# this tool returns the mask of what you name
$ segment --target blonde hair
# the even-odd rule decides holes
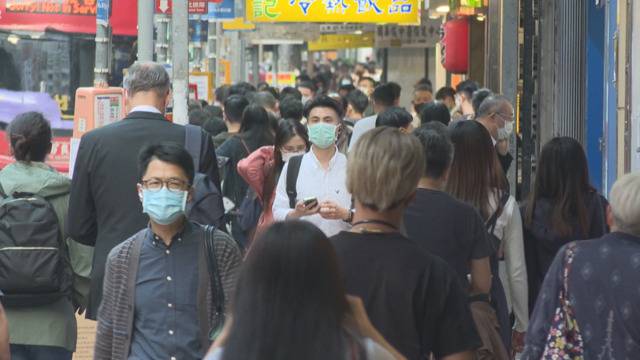
[[[415,191],[419,180],[423,174],[425,165],[424,152],[420,143],[416,137],[401,133],[397,128],[383,127],[377,127],[363,135],[349,154],[347,172],[347,188],[354,198],[363,205],[376,211],[385,211],[393,209],[400,205]]]
[[[610,195],[610,205],[614,217],[616,230],[636,236],[640,236],[640,172],[636,172],[625,175],[617,180],[612,189]]]

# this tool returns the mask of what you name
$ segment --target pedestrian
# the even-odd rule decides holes
[[[476,120],[482,124],[489,132],[493,143],[496,149],[499,160],[504,173],[507,174],[514,157],[509,152],[509,140],[514,130],[515,118],[515,113],[513,107],[507,98],[501,95],[489,95],[481,104],[478,109]]]
[[[264,146],[272,146],[274,142],[274,135],[270,123],[267,111],[259,105],[255,104],[248,105],[242,115],[242,124],[238,134],[231,137],[216,150],[216,155],[230,159],[228,160],[222,191],[223,195],[232,201],[236,208],[240,206],[247,192],[248,185],[238,173],[237,168],[239,161],[247,157],[254,151]],[[244,246],[247,245],[247,236],[239,226],[237,213],[231,216],[232,235],[235,240]]]
[[[130,112],[124,120],[90,131],[83,136],[80,143],[73,173],[67,228],[69,237],[83,244],[95,247],[91,279],[90,299],[87,309],[87,318],[95,319],[101,299],[105,261],[111,249],[137,232],[148,223],[148,217],[143,213],[135,191],[137,163],[134,155],[150,141],[171,141],[181,144],[185,144],[185,127],[167,121],[163,113],[170,98],[170,79],[164,67],[159,63],[143,62],[132,65],[125,80],[125,89]],[[209,135],[202,131],[202,140],[199,172],[205,174],[219,190],[220,179],[214,148]]]
[[[506,180],[502,172],[488,130],[477,121],[464,121],[456,123],[451,133],[451,138],[454,145],[454,157],[447,185],[447,191],[456,198],[473,206],[480,214],[487,225],[496,253],[492,263],[492,273],[501,275],[492,283],[492,300],[497,313],[503,340],[509,350],[512,336],[515,350],[521,352],[528,319],[527,277],[524,252],[522,222],[519,209],[514,197],[509,194]],[[515,317],[515,324],[512,331],[509,316],[511,310]]]
[[[287,97],[292,97],[297,100],[302,101],[302,94],[297,88],[288,86],[282,89],[280,93],[280,99],[281,101],[285,99]]]
[[[94,360],[154,359],[201,359],[210,345],[210,334],[217,330],[215,325],[224,322],[220,309],[224,309],[232,291],[241,261],[240,251],[233,239],[221,231],[189,222],[184,213],[187,202],[191,201],[194,172],[192,158],[182,146],[170,141],[144,147],[139,154],[138,193],[134,196],[150,219],[149,225],[113,249],[107,258],[103,302],[99,308]]]
[[[456,95],[455,89],[446,86],[441,88],[437,91],[435,95],[435,99],[444,103],[450,112],[456,107],[455,95]]]
[[[607,212],[607,218],[613,232],[593,240],[572,242],[563,246],[555,257],[544,280],[531,320],[526,340],[526,346],[522,360],[546,359],[634,359],[640,352],[640,345],[637,340],[640,329],[638,286],[637,268],[640,260],[640,173],[636,172],[620,177],[610,192],[610,206]]]
[[[422,144],[425,156],[425,170],[418,184],[416,195],[407,208],[404,215],[404,224],[409,238],[413,240],[427,252],[441,257],[456,271],[463,287],[473,294],[488,294],[490,290],[491,276],[489,256],[493,254],[493,248],[488,239],[483,220],[473,207],[454,198],[444,191],[447,181],[453,156],[453,147],[445,125],[435,122],[416,129],[413,133]]]
[[[316,97],[316,92],[317,94],[318,89],[315,84],[311,81],[302,81],[297,87],[302,96],[301,100],[304,106],[305,104],[305,107],[307,103]]]
[[[274,222],[272,208],[275,196],[275,189],[285,164],[294,156],[304,155],[310,148],[309,140],[306,128],[295,119],[285,119],[280,121],[275,134],[275,146],[263,146],[239,162],[237,167],[238,173],[247,183],[255,193],[261,205],[262,209],[254,237],[258,237]]]
[[[56,290],[62,294],[47,300],[50,291],[10,293],[8,288],[3,287],[6,318],[11,329],[10,342],[12,359],[54,359],[70,359],[76,348],[77,332],[75,311],[86,306],[88,291],[87,278],[73,286],[73,269],[90,268],[92,250],[65,238],[65,220],[68,210],[71,181],[44,163],[52,147],[52,131],[49,123],[39,112],[29,112],[17,116],[8,127],[8,139],[15,162],[5,167],[0,173],[0,194],[9,201],[21,198],[21,194],[32,194],[43,198],[52,211],[50,223],[38,218],[47,228],[38,227],[38,223],[9,223],[13,218],[9,212],[21,209],[9,210],[7,202],[2,204],[2,222],[10,232],[3,235],[3,246],[7,237],[14,236],[17,241],[13,246],[23,246],[20,253],[11,251],[11,246],[3,247],[3,255],[22,260],[21,269],[16,268],[17,264],[4,257],[0,261],[3,280],[12,275],[11,284],[24,290],[28,285],[34,285],[37,279],[25,278],[28,274],[38,274],[61,284]],[[60,263],[52,263],[52,256],[28,251],[36,247],[52,247],[47,241],[51,235],[60,253]],[[56,275],[40,273],[48,270],[62,267]],[[11,305],[7,302],[12,295],[20,298]],[[32,284],[16,285],[16,282],[31,280]],[[21,208],[34,214],[37,208]],[[29,235],[28,239],[18,238]]]
[[[232,308],[233,313],[222,339],[216,345],[222,346],[213,349],[207,360],[220,360],[241,359],[246,360],[323,359],[405,359],[391,347],[371,324],[359,299],[347,296],[341,280],[342,276],[335,251],[326,236],[317,228],[308,222],[291,221],[275,224],[265,232],[248,255],[240,275]]]
[[[227,127],[227,131],[220,133],[213,138],[215,148],[218,149],[225,141],[239,133],[242,125],[242,119],[244,111],[249,104],[248,98],[238,95],[233,95],[228,97],[224,104],[224,121]]]
[[[361,91],[368,96],[372,96],[373,92],[377,85],[376,81],[373,78],[365,76],[361,76],[363,77],[360,77],[357,83],[357,88]]]
[[[420,246],[402,234],[401,225],[405,209],[414,197],[419,180],[423,174],[425,164],[424,151],[417,138],[403,134],[397,128],[379,127],[370,131],[363,136],[349,155],[347,188],[353,195],[355,207],[352,231],[344,231],[331,238],[344,273],[347,292],[361,298],[374,325],[381,333],[398,351],[411,360],[426,359],[432,354],[438,359],[471,359],[471,351],[478,347],[480,343],[470,312],[466,292],[462,287],[454,271],[442,260],[422,250]]]
[[[281,100],[279,104],[280,114],[283,119],[292,119],[301,122],[304,115],[304,107],[301,101],[292,95],[288,95]]]
[[[456,106],[453,111],[452,116],[452,121],[470,120],[474,118],[475,114],[472,103],[473,94],[479,89],[478,82],[468,79],[459,83],[456,87],[456,100],[455,98]]]
[[[320,228],[327,236],[331,236],[339,232],[350,228],[349,222],[352,215],[351,208],[351,196],[345,185],[347,162],[346,156],[339,152],[335,144],[338,130],[342,120],[342,109],[336,101],[326,96],[321,96],[310,102],[305,109],[305,115],[308,120],[308,131],[312,149],[301,157],[291,158],[284,167],[276,187],[276,193],[273,205],[273,216],[275,221],[281,221],[300,218],[309,221]]]
[[[524,234],[529,286],[529,306],[532,311],[544,278],[553,260],[561,247],[572,241],[585,239],[598,238],[606,233],[605,206],[603,199],[589,183],[589,177],[587,159],[581,144],[573,138],[565,137],[558,137],[549,141],[543,148],[538,159],[538,163],[534,185],[528,202],[524,210]]]
[[[486,88],[481,88],[474,92],[471,100],[473,108],[474,113],[477,114],[479,113],[479,109],[482,103],[486,99],[494,94],[490,89]]]
[[[2,306],[1,302],[3,295],[2,291],[0,289],[0,360],[10,360],[11,356],[10,352],[9,337],[8,324],[3,306]]]
[[[364,117],[364,113],[369,105],[369,100],[366,94],[359,90],[356,89],[350,92],[349,92],[345,99],[346,99],[348,105],[346,111],[345,122],[350,122],[352,126]]]
[[[439,122],[447,126],[448,126],[451,120],[451,116],[449,110],[443,102],[439,101],[437,101],[424,105],[419,113],[421,125],[425,125],[431,122]]]
[[[373,90],[372,99],[374,115],[366,117],[360,120],[355,124],[349,147],[349,151],[353,148],[360,137],[368,131],[376,127],[376,123],[377,115],[389,108],[400,105],[399,103],[401,92],[401,88],[397,83],[389,82],[391,83],[384,84],[377,87]]]
[[[266,111],[271,113],[277,117],[281,116],[280,115],[277,98],[271,93],[266,91],[261,91],[263,92],[258,92],[253,94],[251,98],[251,102],[258,105],[262,106]]]
[[[378,115],[376,119],[376,127],[385,126],[397,128],[402,132],[406,134],[410,133],[414,130],[413,123],[413,116],[409,112],[404,109],[400,107],[392,107],[385,110]]]
[[[434,99],[433,96],[433,91],[431,83],[419,83],[414,87],[411,112],[413,119],[413,126],[416,127],[420,126],[420,120],[419,116],[421,107],[426,104],[432,103]]]

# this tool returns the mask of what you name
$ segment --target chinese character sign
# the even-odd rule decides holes
[[[420,0],[415,0],[247,0],[247,20],[254,22],[294,22],[375,23],[419,24],[420,19]]]

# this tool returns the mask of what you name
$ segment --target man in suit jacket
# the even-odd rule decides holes
[[[133,64],[124,83],[130,113],[123,120],[94,130],[82,136],[73,173],[72,186],[67,223],[68,235],[80,243],[95,247],[91,277],[91,290],[86,318],[95,319],[102,296],[102,287],[106,258],[113,248],[148,225],[148,217],[143,214],[136,187],[138,178],[137,159],[139,151],[149,142],[168,141],[184,144],[185,127],[166,121],[164,112],[170,96],[170,78],[162,65],[149,62]],[[219,187],[220,181],[214,147],[209,137],[203,131],[200,162],[198,171],[206,174]]]

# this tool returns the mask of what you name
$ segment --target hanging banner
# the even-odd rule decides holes
[[[388,23],[407,24],[420,24],[420,0],[414,0],[246,0],[246,12],[248,20],[254,22],[314,22],[337,23],[375,23],[384,24]]]
[[[208,9],[208,16],[210,19],[221,20],[231,20],[235,19],[235,7],[234,0],[224,0],[217,2],[209,2]]]
[[[323,34],[315,41],[308,41],[308,50],[312,51],[337,50],[338,49],[363,48],[374,47],[374,33],[364,33],[362,34]]]

